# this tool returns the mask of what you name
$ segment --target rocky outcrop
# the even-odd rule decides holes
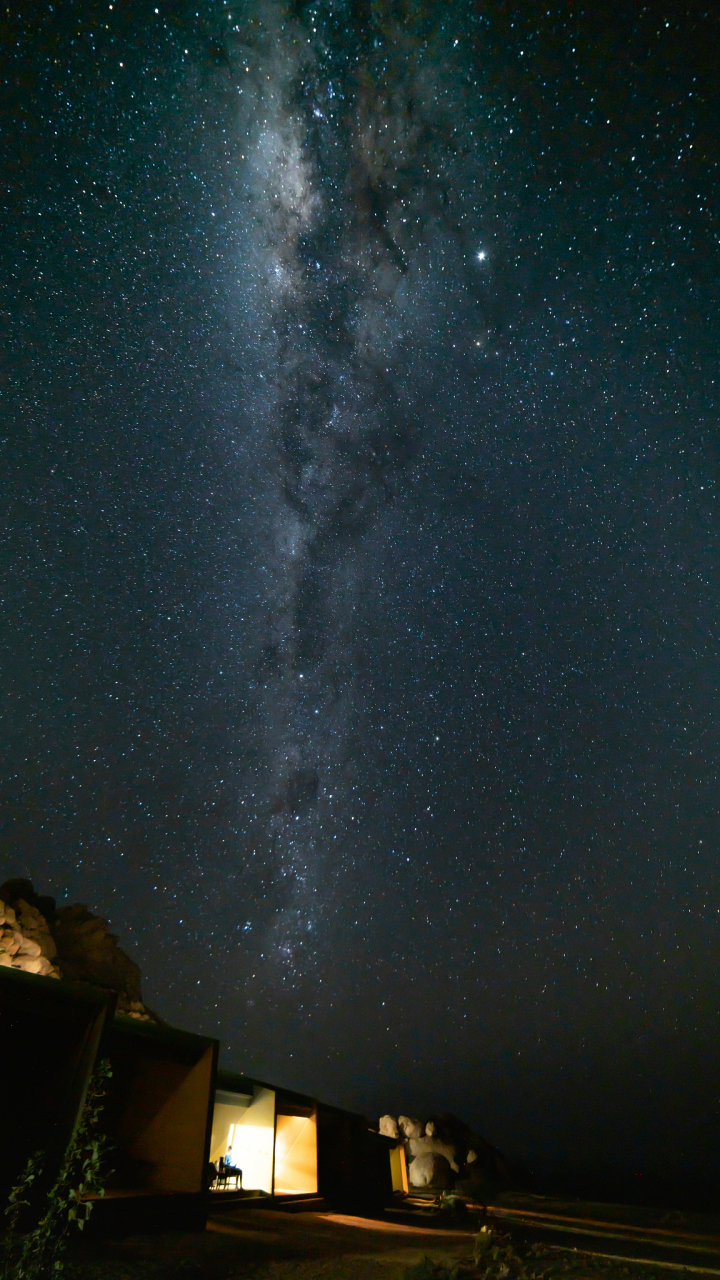
[[[108,988],[122,995],[125,1003],[133,1005],[141,1003],[141,971],[119,946],[106,921],[94,915],[82,903],[58,909],[55,916],[54,933],[57,944],[59,961],[63,976]]]
[[[52,898],[37,896],[30,881],[10,880],[0,887],[0,965],[54,978],[63,977],[116,992],[118,1012],[140,1020],[157,1022],[157,1018],[142,1002],[140,969],[119,946],[106,921],[90,912],[86,906],[79,904],[58,908]]]
[[[397,1117],[387,1114],[381,1118],[379,1128],[381,1133],[400,1140],[405,1148],[410,1186],[417,1189],[446,1190],[454,1186],[461,1194],[486,1203],[489,1195],[510,1181],[509,1169],[500,1153],[462,1121],[448,1113],[439,1113],[424,1121],[403,1115]]]
[[[22,970],[39,975],[57,978],[61,976],[55,961],[57,949],[44,916],[33,906],[20,897],[13,906],[0,899],[0,966]]]

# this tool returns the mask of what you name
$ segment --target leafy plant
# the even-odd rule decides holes
[[[44,1153],[40,1152],[32,1156],[11,1192],[5,1214],[7,1220],[0,1280],[54,1280],[62,1275],[65,1267],[61,1256],[67,1247],[69,1233],[74,1224],[82,1231],[94,1205],[88,1196],[105,1194],[100,1172],[110,1145],[100,1126],[107,1081],[112,1074],[109,1062],[105,1060],[99,1064],[90,1081],[79,1124],[68,1146],[56,1180],[48,1191],[44,1210],[33,1228],[24,1235],[19,1233],[18,1226],[22,1210],[31,1208],[33,1184],[41,1177],[44,1165]]]
[[[636,1268],[621,1264],[624,1260],[593,1256],[563,1247],[539,1243],[527,1244],[513,1240],[511,1234],[485,1224],[475,1238],[473,1256],[435,1261],[426,1255],[404,1271],[404,1280],[662,1280],[662,1273],[650,1269],[645,1262],[639,1262]]]
[[[22,1173],[10,1193],[7,1206],[5,1210],[6,1224],[1,1243],[0,1259],[2,1266],[2,1278],[13,1276],[13,1265],[18,1247],[18,1223],[23,1209],[30,1208],[33,1184],[42,1174],[44,1166],[44,1153],[40,1150],[30,1157]]]
[[[435,1200],[435,1206],[444,1214],[458,1219],[462,1219],[468,1216],[467,1204],[464,1198],[451,1191],[442,1191]]]
[[[548,1275],[548,1250],[542,1245],[534,1244],[520,1254],[515,1249],[509,1236],[501,1234],[485,1224],[476,1237],[474,1244],[474,1265],[478,1276],[483,1280],[537,1280]]]

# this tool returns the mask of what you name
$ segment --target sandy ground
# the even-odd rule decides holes
[[[330,1213],[295,1213],[239,1206],[213,1214],[205,1232],[142,1235],[115,1240],[87,1240],[73,1255],[73,1276],[80,1280],[406,1280],[407,1268],[424,1257],[443,1264],[471,1259],[476,1229],[425,1226]],[[512,1225],[505,1219],[503,1229],[510,1227],[514,1240],[549,1242],[548,1275],[561,1280],[697,1280],[720,1277],[720,1237],[717,1233],[718,1219],[681,1214],[682,1223],[657,1211],[562,1201],[543,1201],[538,1197],[516,1197]]]
[[[438,1230],[328,1213],[291,1214],[278,1211],[242,1208],[213,1216],[205,1233],[136,1236],[121,1240],[92,1242],[73,1259],[83,1280],[195,1280],[311,1280],[401,1280],[408,1266],[426,1255],[438,1261],[471,1255],[474,1231]]]
[[[680,1211],[654,1207],[567,1199],[516,1192],[508,1192],[498,1198],[495,1206],[501,1211],[537,1211],[550,1215],[559,1215],[632,1225],[642,1228],[672,1230],[720,1237],[720,1214],[712,1214],[687,1210]]]

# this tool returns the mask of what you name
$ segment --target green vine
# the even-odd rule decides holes
[[[43,1151],[32,1155],[10,1194],[5,1214],[6,1222],[1,1260],[0,1280],[54,1280],[64,1274],[65,1266],[62,1256],[67,1247],[69,1234],[73,1226],[83,1229],[93,1207],[91,1196],[104,1194],[102,1166],[111,1144],[102,1133],[100,1124],[108,1079],[113,1075],[109,1062],[104,1059],[98,1066],[90,1081],[79,1124],[68,1146],[56,1180],[49,1191],[40,1217],[33,1228],[23,1235],[17,1230],[22,1209],[31,1209],[33,1198],[33,1184],[42,1176],[45,1160]]]

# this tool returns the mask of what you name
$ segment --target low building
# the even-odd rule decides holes
[[[209,1038],[117,1015],[106,1030],[102,1052],[109,1059],[112,1071],[105,1108],[105,1128],[113,1145],[112,1168],[105,1194],[94,1215],[96,1229],[140,1229],[149,1225],[205,1226],[207,1177],[219,1042]]]
[[[214,1182],[214,1194],[223,1196],[233,1191],[262,1194],[280,1201],[320,1198],[328,1207],[376,1211],[392,1200],[394,1192],[408,1192],[403,1145],[372,1130],[364,1116],[322,1103],[312,1097],[221,1069],[217,1077],[210,1157],[218,1168],[221,1158],[231,1172]]]
[[[206,1181],[219,1042],[160,1025],[114,1015],[115,994],[89,984],[36,975],[4,967],[0,969],[0,1100],[5,1158],[0,1163],[0,1196],[3,1202],[31,1156],[41,1151],[48,1175],[58,1168],[78,1123],[89,1082],[97,1061],[108,1058],[111,1066],[102,1124],[110,1142],[110,1171],[104,1197],[97,1198],[88,1226],[91,1231],[126,1230],[175,1225],[202,1228],[206,1218]]]
[[[227,1071],[219,1070],[217,1079],[209,1160],[218,1166],[221,1159],[242,1173],[215,1183],[216,1192],[239,1184],[246,1193],[253,1191],[279,1197],[309,1197],[318,1195],[317,1103],[313,1098]]]
[[[174,1227],[203,1228],[209,1206],[251,1194],[271,1202],[375,1213],[408,1187],[402,1145],[372,1130],[364,1117],[317,1101],[312,1097],[218,1068],[218,1042],[155,1022],[115,1014],[115,993],[89,985],[0,967],[0,1082],[5,1158],[0,1167],[0,1194],[5,1198],[30,1156],[41,1149],[57,1168],[77,1124],[92,1071],[101,1058],[111,1063],[102,1123],[112,1148],[105,1196],[97,1198],[88,1226],[91,1232],[122,1232]]]

